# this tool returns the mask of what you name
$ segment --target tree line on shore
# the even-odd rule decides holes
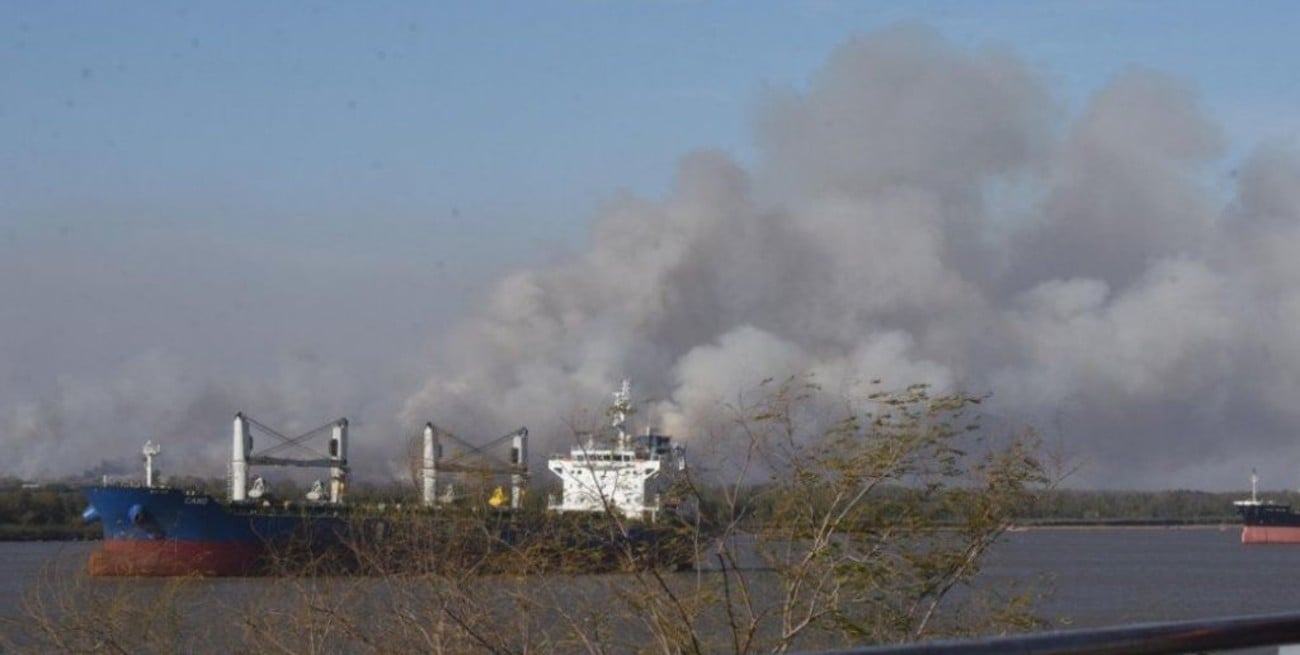
[[[1190,490],[1135,491],[1112,490],[1046,489],[1033,494],[1014,513],[1016,522],[1023,525],[1070,525],[1143,523],[1208,524],[1237,520],[1232,503],[1245,497],[1244,492],[1213,492]],[[0,478],[0,540],[97,539],[98,527],[84,524],[81,517],[86,505],[77,482],[65,481],[34,485],[15,478]],[[409,501],[414,498],[409,484],[396,483],[382,484],[363,482],[350,489],[350,499],[359,504]],[[218,496],[224,495],[225,481],[218,479],[186,478],[169,481],[174,486],[199,490]],[[707,520],[710,508],[719,504],[723,489],[699,489],[702,509]],[[1300,506],[1300,491],[1271,491],[1266,494],[1270,500]],[[766,514],[777,515],[777,511],[764,512],[765,503],[775,503],[769,495],[766,501],[755,502],[753,520],[758,521]],[[291,480],[278,483],[286,497],[299,495],[297,486]],[[758,486],[749,490],[752,496],[765,497]]]

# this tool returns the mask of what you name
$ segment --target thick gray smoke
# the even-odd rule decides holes
[[[177,473],[219,474],[225,462],[230,416],[239,409],[291,431],[347,414],[363,434],[354,461],[388,460],[378,470],[402,471],[403,436],[429,420],[478,442],[527,425],[537,458],[569,445],[579,409],[602,410],[621,377],[630,377],[645,419],[699,447],[718,408],[767,378],[809,373],[834,393],[854,393],[874,378],[899,387],[919,382],[993,396],[985,405],[1001,424],[1032,424],[1083,467],[1072,483],[1085,486],[1243,488],[1254,466],[1272,487],[1300,485],[1300,257],[1300,155],[1284,145],[1264,144],[1231,175],[1222,174],[1223,139],[1188,87],[1152,71],[1124,71],[1080,108],[1064,108],[1041,77],[1010,51],[959,49],[923,28],[904,28],[856,39],[837,49],[803,89],[772,90],[762,99],[755,126],[758,160],[745,166],[716,151],[685,155],[671,192],[661,199],[618,197],[600,212],[584,251],[553,264],[504,275],[471,315],[437,338],[414,383],[407,378],[414,354],[387,352],[393,369],[357,377],[327,358],[297,357],[283,347],[298,337],[287,311],[260,353],[282,363],[270,377],[175,357],[175,345],[125,350],[112,379],[67,377],[34,395],[20,380],[0,376],[0,426],[15,475],[57,473],[137,450],[146,437],[164,443],[164,466]],[[195,308],[190,320],[214,342],[258,340],[255,305],[218,324]],[[357,313],[345,337],[319,345],[321,353],[383,338],[384,307]],[[205,286],[186,300],[199,309],[263,285],[252,275],[231,288]],[[402,303],[438,303],[431,293],[403,292]]]
[[[588,250],[566,262],[510,274],[438,349],[427,383],[406,402],[406,423],[427,416],[448,424],[530,427],[560,449],[574,408],[599,406],[621,376],[630,376],[660,425],[682,436],[699,435],[712,411],[765,378],[808,373],[840,393],[877,377],[900,387],[915,382],[992,394],[991,412],[1056,438],[1082,468],[1073,483],[1103,486],[1240,488],[1253,465],[1280,487],[1296,483],[1300,349],[1300,260],[1300,164],[1292,151],[1268,147],[1250,159],[1229,184],[1214,174],[1222,139],[1187,87],[1152,71],[1123,72],[1076,114],[1063,111],[1036,73],[1007,51],[960,51],[924,29],[899,29],[852,41],[835,51],[805,90],[774,91],[764,100],[756,130],[762,158],[750,171],[720,153],[700,152],[683,158],[672,192],[661,201],[622,197],[600,214]]]

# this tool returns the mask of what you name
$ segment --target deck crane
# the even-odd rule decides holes
[[[232,439],[232,455],[229,484],[229,498],[233,503],[259,499],[265,487],[260,477],[249,480],[250,466],[326,468],[330,470],[328,503],[342,504],[349,468],[347,459],[348,423],[347,418],[341,418],[294,437],[287,437],[275,430],[241,413],[235,415]],[[253,428],[260,433],[279,441],[260,453],[254,453]],[[283,457],[276,454],[291,448],[309,451],[315,457],[308,459],[295,459]],[[321,452],[307,443],[320,436],[329,432],[327,452]],[[325,500],[324,490],[317,490],[316,497],[309,500]]]
[[[524,491],[529,480],[527,445],[528,429],[522,427],[483,445],[476,446],[463,440],[451,432],[442,429],[429,422],[424,427],[422,457],[420,472],[423,504],[431,507],[447,502],[447,498],[438,496],[439,473],[469,474],[474,473],[484,476],[501,475],[510,475],[510,509],[522,508]],[[442,443],[444,439],[459,446],[459,451],[451,457],[442,458]],[[491,452],[509,441],[511,445],[508,457],[504,459]]]

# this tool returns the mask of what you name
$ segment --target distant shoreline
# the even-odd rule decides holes
[[[99,541],[102,537],[102,530],[97,526],[92,525],[84,526],[35,526],[13,525],[0,525],[0,542],[66,541]]]
[[[1023,522],[1014,523],[1008,530],[1015,532],[1031,530],[1074,530],[1103,529],[1216,529],[1225,530],[1241,527],[1241,520],[1237,517],[1225,517],[1221,519],[1196,519],[1105,520],[1098,520]]]
[[[1103,530],[1232,530],[1241,527],[1240,519],[1225,520],[1143,520],[1055,521],[1016,523],[1010,526],[1007,531],[1012,533],[1034,531]],[[0,542],[59,541],[100,541],[102,537],[100,529],[96,526],[84,526],[80,527],[0,525]]]

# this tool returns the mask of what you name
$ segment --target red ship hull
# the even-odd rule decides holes
[[[1244,525],[1240,541],[1244,544],[1300,544],[1300,526],[1260,525]]]
[[[1234,505],[1243,518],[1243,527],[1241,539],[1243,544],[1300,544],[1300,515],[1293,511],[1289,505],[1257,499],[1252,492],[1251,500],[1236,501]]]
[[[93,576],[236,576],[252,574],[265,549],[258,544],[221,542],[186,542],[171,540],[148,541],[130,540],[106,540],[100,549],[92,553],[89,563],[89,573]]]

